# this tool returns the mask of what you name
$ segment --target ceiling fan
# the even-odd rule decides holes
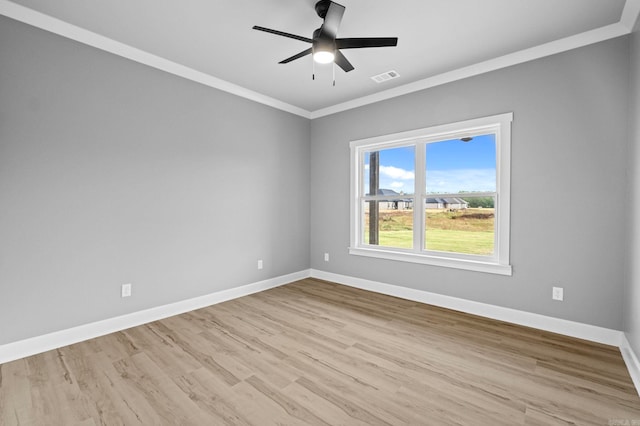
[[[344,6],[329,0],[319,0],[314,7],[318,16],[324,20],[322,26],[314,31],[312,38],[305,37],[254,25],[253,29],[306,42],[312,44],[310,48],[279,62],[281,64],[285,64],[308,55],[312,54],[314,61],[320,63],[329,63],[333,62],[346,72],[353,70],[353,66],[342,53],[340,49],[367,48],[397,46],[397,37],[340,38],[336,37],[345,10]]]

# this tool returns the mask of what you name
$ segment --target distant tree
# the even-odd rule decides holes
[[[494,201],[493,197],[470,197],[468,198],[463,198],[468,204],[470,208],[494,208]]]

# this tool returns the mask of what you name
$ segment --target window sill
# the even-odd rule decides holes
[[[349,247],[349,254],[354,255],[378,258],[389,260],[399,261],[423,264],[459,269],[488,273],[510,276],[512,275],[512,269],[511,265],[505,265],[496,263],[455,258],[435,256],[406,252],[376,249],[372,248],[355,248]]]

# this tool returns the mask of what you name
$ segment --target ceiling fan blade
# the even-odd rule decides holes
[[[303,51],[297,54],[283,60],[278,63],[282,64],[285,64],[310,54],[312,53],[312,49],[310,48],[308,49]]]
[[[324,18],[324,22],[321,28],[320,37],[334,40],[337,36],[338,29],[342,20],[343,15],[345,11],[345,7],[335,2],[331,2]]]
[[[354,67],[340,51],[336,49],[335,54],[335,58],[334,62],[341,68],[346,72],[348,72],[354,69]]]
[[[304,37],[284,32],[263,27],[257,26],[255,26],[251,27],[255,30],[263,31],[269,33],[302,41],[307,42],[312,44],[313,40],[306,37]]]
[[[369,38],[346,38],[336,39],[336,47],[339,49],[368,48],[375,47],[390,47],[397,46],[397,37],[373,37]]]

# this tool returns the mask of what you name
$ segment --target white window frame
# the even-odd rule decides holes
[[[497,115],[392,134],[351,141],[350,146],[351,155],[350,210],[350,254],[399,261],[417,263],[504,275],[512,275],[512,268],[510,264],[510,224],[511,124],[513,120],[513,113],[505,113]],[[426,203],[423,199],[434,196],[426,193],[425,160],[426,143],[484,134],[495,133],[496,141],[496,173],[497,177],[495,197],[495,235],[494,254],[490,256],[431,251],[424,249]],[[407,249],[365,244],[363,239],[364,223],[364,202],[366,191],[364,187],[364,153],[372,151],[404,146],[415,146],[415,185],[413,209],[414,215],[414,248]],[[387,200],[390,196],[379,196]],[[375,198],[367,195],[367,199]],[[484,195],[473,193],[474,196]],[[410,198],[404,195],[400,198]]]

